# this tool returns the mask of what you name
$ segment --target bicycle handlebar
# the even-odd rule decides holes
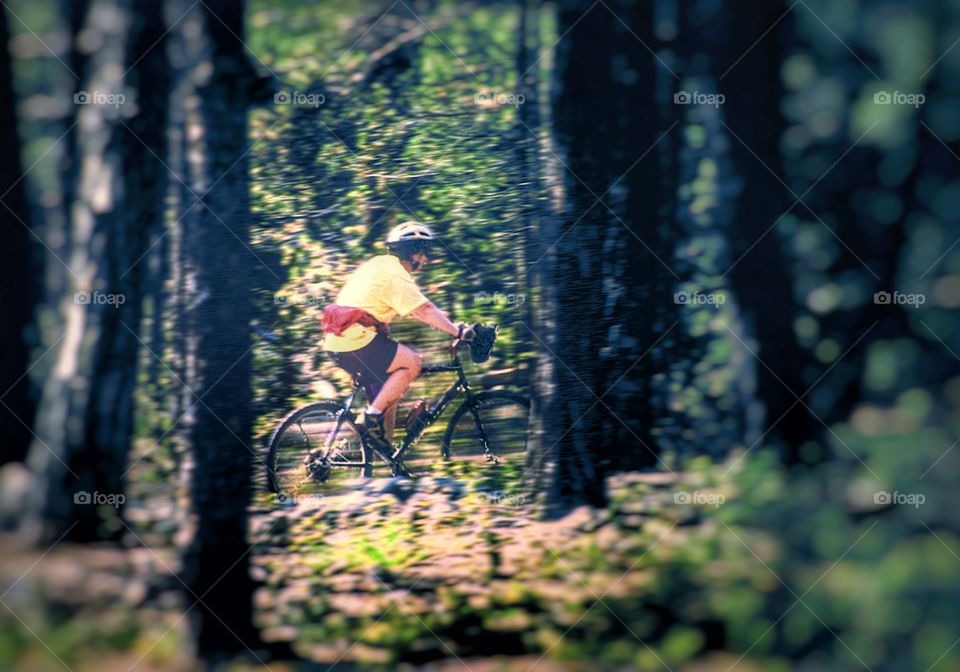
[[[458,348],[463,345],[468,345],[471,341],[458,337],[454,338],[449,347],[451,354],[455,354]]]

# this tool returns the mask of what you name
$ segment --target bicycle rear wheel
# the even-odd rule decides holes
[[[349,414],[343,414],[343,405],[335,401],[323,401],[296,409],[281,421],[271,437],[267,458],[267,487],[273,492],[286,497],[296,498],[319,493],[321,484],[328,481],[335,482],[344,478],[371,475],[371,461],[366,448],[361,440],[359,431]]]
[[[443,441],[442,453],[445,458],[485,460],[486,456],[485,446],[494,455],[508,459],[521,457],[526,453],[529,409],[530,402],[525,396],[507,391],[489,391],[477,394],[463,403],[452,416]]]

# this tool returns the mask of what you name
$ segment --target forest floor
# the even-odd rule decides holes
[[[258,624],[266,640],[288,642],[309,664],[268,663],[271,670],[386,668],[392,669],[547,670],[616,669],[683,671],[789,669],[783,664],[758,656],[743,659],[722,649],[725,615],[777,586],[765,565],[776,553],[776,544],[759,531],[729,528],[718,514],[737,497],[731,485],[716,485],[717,467],[675,474],[623,474],[609,480],[611,505],[602,511],[581,507],[559,520],[540,520],[495,464],[479,470],[453,462],[417,479],[371,479],[347,494],[311,497],[278,505],[259,500],[251,520],[253,575],[261,586],[254,595]],[[15,670],[186,670],[183,597],[177,556],[143,518],[128,535],[130,549],[57,547],[45,555],[15,551],[3,565],[4,609],[1,613],[0,668]],[[152,525],[161,527],[170,514],[156,506]],[[262,668],[253,656],[229,669]]]
[[[713,488],[704,474],[629,473],[610,479],[611,507],[599,511],[582,506],[559,520],[539,520],[531,514],[532,504],[501,480],[494,465],[482,475],[444,472],[410,481],[377,479],[348,495],[307,498],[253,518],[255,577],[265,585],[255,595],[265,639],[290,642],[302,657],[330,665],[350,661],[394,666],[403,661],[431,669],[616,669],[728,669],[739,659],[736,655],[715,651],[692,667],[682,666],[717,643],[720,626],[710,618],[707,591],[684,593],[710,573],[716,584],[772,586],[759,557],[737,543],[714,514],[733,493]],[[754,662],[743,660],[736,669],[753,669]]]

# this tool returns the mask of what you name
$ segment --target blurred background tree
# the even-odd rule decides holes
[[[9,51],[5,48],[0,54],[0,84],[2,88],[0,110],[1,145],[8,159],[4,164],[0,178],[3,226],[3,239],[0,245],[4,256],[0,267],[4,276],[0,286],[3,296],[2,304],[8,309],[9,327],[3,330],[3,342],[0,347],[0,385],[3,389],[0,399],[5,407],[0,410],[0,436],[4,437],[5,449],[0,458],[1,463],[22,461],[26,456],[31,438],[30,426],[35,413],[35,401],[31,394],[30,381],[25,373],[31,365],[28,341],[37,289],[42,279],[33,260],[29,210],[21,160],[21,143],[17,130],[16,98],[14,94],[12,65]],[[0,40],[5,45],[10,42],[6,14],[0,11]]]

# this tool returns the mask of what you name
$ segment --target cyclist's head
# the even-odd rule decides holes
[[[390,230],[386,242],[390,254],[397,256],[400,261],[410,263],[415,271],[420,269],[425,261],[417,255],[423,254],[429,257],[434,242],[436,238],[429,228],[417,222],[404,222]]]

